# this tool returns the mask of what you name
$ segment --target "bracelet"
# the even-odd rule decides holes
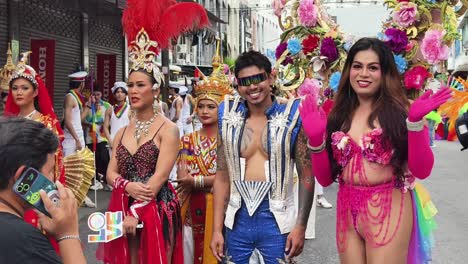
[[[321,144],[317,147],[314,147],[310,145],[309,141],[307,141],[307,148],[311,150],[312,153],[318,153],[322,152],[325,148],[326,144],[326,140],[323,140]]]
[[[64,236],[63,236],[59,238],[55,241],[57,241],[57,243],[63,241],[63,240],[72,239],[76,239],[81,242],[81,240],[79,235],[66,235]]]
[[[204,187],[204,177],[202,176],[195,176],[194,179],[194,187],[197,189],[203,189]]]
[[[423,130],[424,128],[424,121],[423,119],[419,121],[415,122],[411,122],[407,117],[406,122],[408,131],[418,132]]]

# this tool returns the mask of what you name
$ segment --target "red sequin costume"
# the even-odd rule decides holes
[[[183,262],[183,258],[180,210],[180,206],[173,187],[169,181],[162,186],[155,200],[148,202],[136,201],[125,192],[125,187],[128,182],[138,182],[147,183],[154,172],[160,152],[153,140],[159,131],[155,133],[152,139],[141,145],[134,154],[130,153],[120,140],[116,152],[118,171],[122,178],[117,178],[114,187],[109,204],[108,212],[123,211],[125,215],[131,215],[140,220],[143,224],[140,236],[139,263],[167,263],[166,251],[173,244],[172,264],[178,264]],[[125,264],[130,263],[130,255],[128,247],[128,241],[124,236],[110,242],[100,245],[96,255],[98,259],[108,263],[116,263]],[[122,137],[125,133],[125,127]]]

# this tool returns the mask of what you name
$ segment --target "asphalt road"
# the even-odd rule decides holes
[[[460,146],[458,142],[437,141],[437,147],[433,149],[436,159],[435,167],[430,177],[424,181],[425,187],[430,191],[432,199],[439,211],[436,217],[438,228],[435,233],[435,247],[433,251],[433,264],[461,264],[468,263],[468,210],[466,200],[468,200],[468,151],[460,152]],[[335,244],[335,209],[326,209],[318,208],[316,220],[316,239],[307,241],[303,253],[298,259],[298,263],[334,264],[339,262]],[[99,211],[103,212],[107,206],[108,200],[110,196],[110,192],[98,191],[98,208],[80,208],[80,234],[83,241],[87,241],[87,235],[96,233],[90,231],[87,225],[87,218],[92,212]],[[85,253],[90,264],[98,263],[95,257],[96,244],[84,243]],[[336,197],[337,185],[335,184],[325,189],[325,196],[332,204],[336,205]]]

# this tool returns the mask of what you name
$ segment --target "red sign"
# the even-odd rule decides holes
[[[99,86],[99,90],[101,90],[103,94],[103,99],[113,104],[114,100],[111,90],[116,80],[116,54],[97,54],[97,77],[96,81]]]
[[[54,78],[55,56],[55,40],[49,40],[31,39],[31,47],[30,64],[42,78],[46,86],[49,93],[50,98],[53,98],[54,94]]]

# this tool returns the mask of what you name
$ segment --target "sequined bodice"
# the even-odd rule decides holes
[[[370,162],[374,162],[379,164],[386,165],[390,163],[392,157],[393,151],[391,144],[388,140],[384,140],[382,130],[381,128],[376,128],[362,137],[359,142],[355,142],[348,134],[341,131],[332,132],[332,142],[331,142],[334,158],[340,166],[344,168],[350,161],[354,157],[359,154],[365,159]]]
[[[134,154],[132,155],[125,146],[120,142],[118,146],[116,155],[119,174],[124,178],[133,182],[147,182],[150,177],[154,174],[155,168],[159,155],[159,150],[155,144],[153,140],[149,140],[140,146]]]

